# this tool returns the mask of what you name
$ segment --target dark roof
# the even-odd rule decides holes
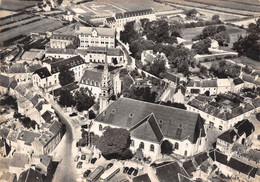
[[[147,173],[142,175],[141,175],[133,178],[133,182],[151,182],[151,179],[150,179],[148,174]]]
[[[164,78],[169,80],[177,84],[179,84],[180,80],[180,78],[179,77],[174,75],[174,74],[167,72],[166,72],[164,76]]]
[[[252,101],[254,106],[254,107],[258,108],[256,107],[260,107],[260,98],[259,97],[257,98]]]
[[[30,72],[34,72],[39,69],[42,68],[42,65],[38,64],[36,64],[29,66],[29,68]]]
[[[181,174],[185,176],[187,176],[187,174],[183,168],[176,162],[174,162],[156,168],[156,174],[160,182],[169,182],[169,179],[171,179],[175,182],[179,182],[179,174]]]
[[[7,88],[9,87],[10,83],[10,78],[9,77],[4,75],[0,75],[0,86]]]
[[[60,132],[62,128],[62,124],[60,122],[56,121],[54,121],[50,127],[49,129],[51,133],[55,136]]]
[[[77,38],[73,35],[69,35],[59,34],[53,34],[50,39],[54,39],[65,40],[71,40],[73,41]]]
[[[19,177],[18,182],[43,182],[42,175],[41,173],[36,170],[35,170],[31,168],[27,169],[27,170],[22,172]]]
[[[85,71],[81,79],[80,83],[82,84],[86,84],[91,85],[91,83],[93,80],[95,84],[97,81],[100,85],[102,80],[103,71],[97,70],[85,70]],[[89,82],[86,82],[87,81]]]
[[[244,81],[240,78],[235,78],[233,81],[234,84],[237,85],[244,83]]]
[[[68,54],[75,55],[76,53],[75,49],[70,49],[66,48],[68,49],[58,48],[47,48],[46,51],[46,53],[51,54],[51,53],[58,54]]]
[[[35,96],[30,100],[34,106],[37,105],[38,102],[41,97],[39,94],[35,94],[37,95],[33,95]]]
[[[18,135],[17,140],[21,140],[26,142],[27,144],[31,144],[34,140],[35,138],[39,138],[41,135],[38,133],[33,132],[24,130],[22,130]]]
[[[130,11],[122,13],[117,13],[115,16],[116,19],[120,19],[129,17],[140,16],[148,14],[152,14],[155,12],[151,9],[146,9],[142,10]]]
[[[52,119],[52,113],[50,111],[46,111],[40,116],[48,123],[50,123]]]
[[[159,123],[162,123],[160,128],[164,136],[169,138],[176,139],[180,140],[186,138],[192,142],[195,143],[201,131],[202,136],[205,136],[203,124],[205,123],[199,114],[176,108],[162,105],[145,102],[128,98],[121,97],[108,107],[107,110],[97,116],[95,120],[101,122],[118,126],[125,128],[130,128],[134,126],[145,118],[153,112],[154,116]],[[146,137],[149,138],[149,136]]]
[[[61,89],[62,90],[66,90],[70,91],[70,92],[79,88],[79,87],[80,86],[75,83],[70,83],[68,84],[63,86],[59,88],[54,90],[53,92],[51,91],[50,90],[50,94],[52,94],[56,97],[60,96]]]
[[[6,138],[8,135],[10,131],[10,130],[6,128],[2,128],[1,130],[0,128],[0,135],[2,138]]]
[[[67,59],[55,61],[50,63],[51,65],[51,73],[53,74],[59,72],[60,72],[60,70],[63,66],[67,66],[69,69],[85,63],[84,59],[81,56],[77,55],[79,56],[75,56]]]
[[[18,84],[16,80],[14,80],[10,83],[9,87],[13,89],[15,89],[15,88]]]
[[[185,95],[186,89],[183,85],[178,85],[175,90],[175,93],[177,93],[180,88],[182,94]]]
[[[35,71],[33,74],[38,74],[41,79],[51,76],[51,75],[48,69],[46,68],[48,67],[44,67],[42,68],[41,68]]]
[[[106,18],[107,23],[112,23],[116,22],[115,18],[113,17],[108,17],[110,18]]]
[[[209,152],[209,155],[213,161],[216,161],[222,164],[226,165],[227,163],[227,156],[216,150],[213,150]]]
[[[189,161],[185,161],[183,164],[183,167],[190,176],[192,173],[192,172],[196,171],[196,168],[193,163],[192,160],[187,160]]]
[[[163,137],[163,135],[157,122],[155,116],[154,118],[154,114],[151,114],[149,115],[141,121],[135,125],[131,128],[130,127],[131,136],[135,137],[135,138],[147,140],[155,142],[160,143]]]
[[[239,136],[233,129],[231,130],[229,130],[223,133],[217,137],[217,138],[227,142],[231,144],[235,142],[238,138]],[[235,141],[234,140],[235,138]]]
[[[41,101],[34,107],[39,111],[43,110],[42,109],[42,106],[47,103],[45,101]]]
[[[252,134],[255,130],[255,129],[254,125],[250,122],[248,121],[250,120],[246,119],[241,121],[240,120],[237,124],[236,123],[234,127],[237,129],[237,133],[239,134],[240,137],[244,132],[246,134],[246,138],[247,137]]]
[[[195,160],[198,165],[200,165],[204,162],[209,158],[206,152],[202,152],[204,153],[197,154],[194,156]]]
[[[88,49],[78,49],[77,52],[83,55],[85,55],[91,53],[98,53],[107,54],[109,56],[123,56],[124,53],[123,53],[121,49],[117,48],[112,48],[100,47],[94,46],[96,47],[91,46],[91,47],[86,48]]]
[[[187,87],[217,87],[217,80],[215,79],[213,80],[205,80],[197,81],[191,80],[187,85]]]

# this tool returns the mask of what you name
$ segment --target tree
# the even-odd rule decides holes
[[[218,42],[219,46],[227,46],[230,41],[230,37],[227,33],[226,31],[221,31],[223,32],[220,32],[214,35],[213,38],[214,39]]]
[[[121,128],[114,128],[108,127],[101,137],[98,140],[96,144],[96,146],[101,152],[103,157],[108,160],[111,159],[127,159],[132,158],[132,153],[130,149],[129,149],[131,141],[130,138],[130,133],[128,130]]]
[[[161,145],[161,153],[163,154],[170,155],[172,153],[173,149],[173,144],[168,140],[164,140]]]
[[[189,10],[185,10],[184,13],[187,17],[195,16],[198,12],[196,9],[191,9]]]
[[[212,18],[213,21],[219,20],[220,16],[218,15],[213,15]]]
[[[89,119],[93,119],[97,116],[96,115],[93,110],[90,110],[89,113]]]
[[[85,110],[87,110],[96,103],[94,101],[95,99],[91,92],[88,88],[80,88],[80,90],[76,91],[73,98],[75,105],[78,111],[81,112]]]
[[[68,69],[70,68],[67,66],[62,66],[60,69],[59,79],[60,85],[64,86],[65,85],[66,85],[75,81],[74,72]]]
[[[192,49],[193,49],[195,50],[197,54],[208,54],[210,53],[209,49],[211,46],[211,40],[209,38],[205,38],[207,39],[204,39],[192,45]]]
[[[64,107],[69,107],[73,105],[73,97],[69,90],[66,90],[62,89],[60,93],[59,104]]]

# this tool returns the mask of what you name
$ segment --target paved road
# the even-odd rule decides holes
[[[55,175],[53,179],[53,182],[71,182],[75,181],[76,176],[76,172],[74,167],[71,165],[74,165],[73,162],[72,150],[73,136],[72,128],[68,120],[64,115],[60,108],[52,104],[53,107],[61,119],[61,121],[66,127],[66,143],[63,151],[59,151],[63,153],[63,157],[62,160],[57,169]]]

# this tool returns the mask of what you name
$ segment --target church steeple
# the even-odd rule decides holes
[[[105,63],[102,77],[101,86],[100,104],[100,112],[104,111],[109,105],[110,104],[110,100],[113,94],[112,84],[111,80],[111,76],[109,72],[107,60],[107,46],[106,48]]]

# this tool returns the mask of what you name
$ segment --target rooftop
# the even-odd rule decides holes
[[[34,140],[35,138],[39,138],[40,136],[40,134],[38,133],[33,132],[25,130],[22,130],[18,135],[17,140],[21,140],[27,143],[27,144],[31,144]]]
[[[51,75],[48,69],[46,68],[48,67],[44,67],[42,68],[41,68],[35,71],[33,74],[38,74],[41,79],[51,76]]]
[[[46,54],[52,54],[50,53],[57,54],[65,54],[76,55],[76,53],[75,49],[69,49],[55,48],[47,48],[46,50]]]
[[[10,86],[11,81],[12,81],[10,77],[3,75],[0,74],[0,86],[7,88]]]
[[[174,139],[181,140],[186,138],[192,142],[195,143],[201,131],[202,131],[202,136],[205,135],[203,127],[204,122],[200,115],[195,113],[180,109],[172,107],[150,103],[132,99],[128,98],[121,97],[108,107],[107,110],[97,116],[95,120],[101,122],[129,129],[133,127],[153,112],[154,117],[158,123],[162,132],[162,134],[166,137]],[[146,136],[148,140],[150,136]]]
[[[166,72],[164,76],[164,78],[169,80],[175,83],[179,84],[180,78],[177,76],[171,73],[167,72]]]
[[[130,17],[140,16],[150,14],[154,14],[154,11],[151,9],[146,9],[142,10],[130,11],[122,13],[117,13],[115,16],[116,19],[120,19]]]
[[[73,41],[77,38],[75,37],[77,36],[71,35],[57,34],[53,34],[50,39],[66,40],[70,40]]]
[[[83,55],[85,55],[89,53],[101,53],[105,54],[105,53],[109,56],[123,56],[123,53],[121,49],[117,48],[110,48],[102,47],[98,47],[94,46],[96,47],[89,47],[86,49],[78,49],[77,52]]]
[[[12,159],[11,160],[10,165],[11,167],[24,168],[26,164],[29,164],[29,156],[28,154],[20,153],[15,152]]]
[[[80,82],[82,84],[86,84],[90,85],[93,80],[94,83],[98,82],[100,84],[102,80],[103,71],[99,70],[87,70],[89,69],[85,70]]]
[[[93,30],[94,31],[97,31],[97,35],[100,36],[106,36],[115,37],[115,29],[108,28],[92,27],[79,26],[75,28],[75,33],[78,34],[88,35],[92,35]]]
[[[217,137],[217,138],[227,142],[231,144],[235,142],[239,137],[239,135],[232,129],[230,130],[229,130],[223,133]]]
[[[56,89],[52,92],[49,93],[52,94],[56,97],[60,96],[61,89],[62,90],[64,90],[73,91],[79,88],[79,85],[75,83],[70,83],[68,84],[63,86],[57,89]]]
[[[52,113],[50,111],[46,111],[40,116],[46,121],[44,122],[50,123],[52,119]]]
[[[36,170],[35,170],[31,168],[27,169],[27,170],[22,172],[19,177],[18,182],[43,182],[42,175],[41,173]]]
[[[141,175],[133,178],[133,182],[152,182],[148,174],[147,173],[142,175]]]

